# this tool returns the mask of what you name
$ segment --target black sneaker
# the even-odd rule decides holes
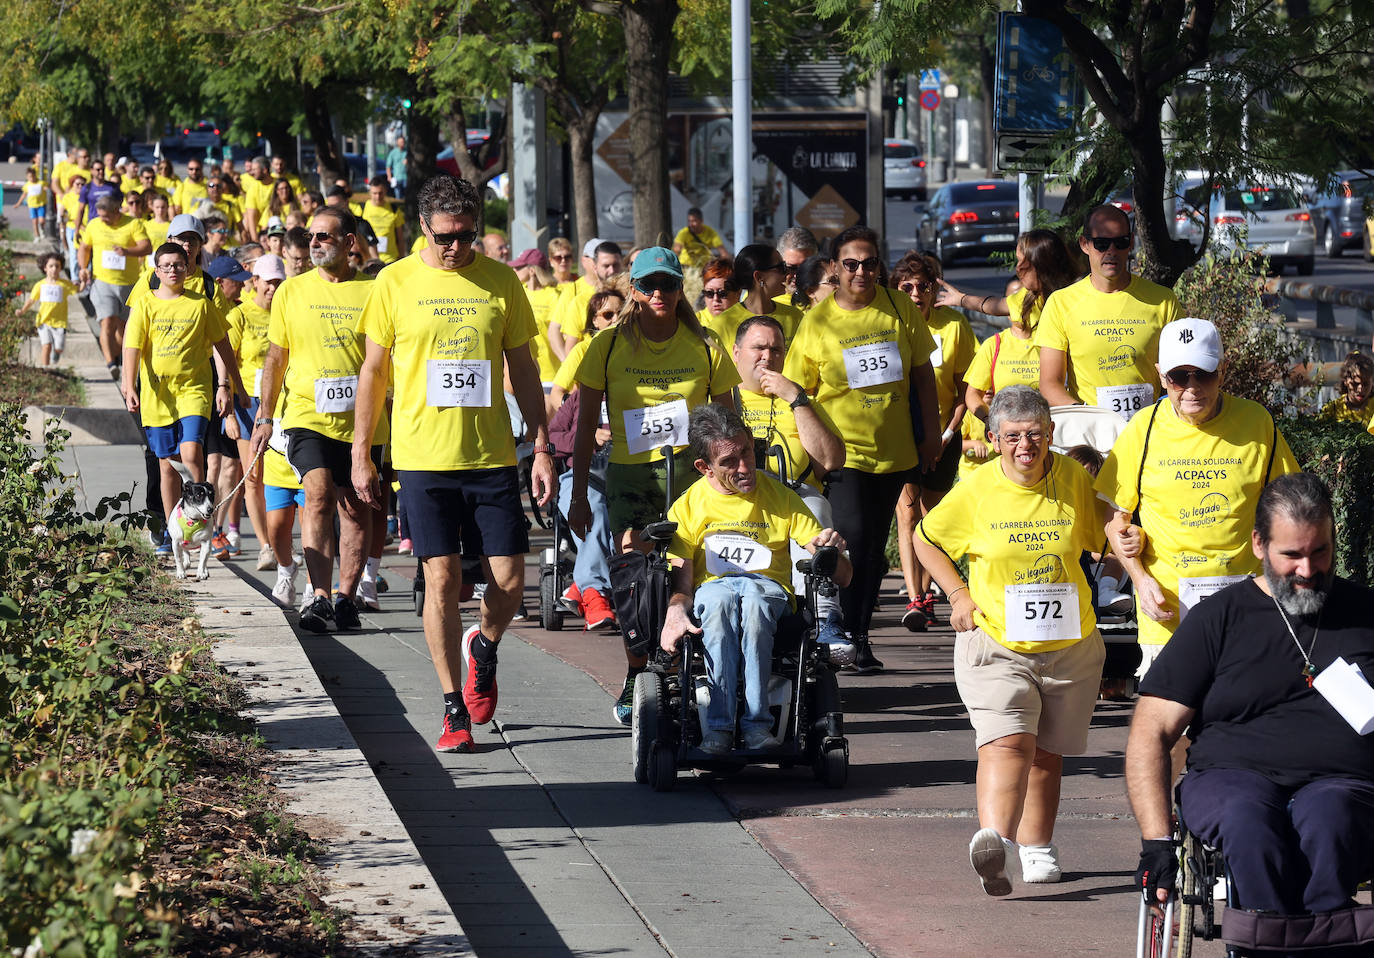
[[[335,625],[335,609],[329,598],[322,595],[317,595],[301,610],[299,622],[301,629],[317,634],[327,634]]]
[[[630,726],[632,721],[634,698],[634,688],[637,675],[628,675],[626,679],[620,696],[614,705],[613,714],[617,722],[625,726]]]
[[[872,651],[869,636],[854,636],[854,642],[856,649],[854,664],[850,667],[851,671],[861,674],[866,674],[880,672],[884,667],[882,661],[876,658]]]
[[[921,600],[917,599],[908,603],[901,622],[910,632],[925,632],[929,619],[924,604]]]
[[[361,628],[361,622],[357,607],[350,596],[339,595],[334,602],[333,612],[337,628],[341,630],[352,630]]]

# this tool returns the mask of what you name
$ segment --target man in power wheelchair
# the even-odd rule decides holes
[[[1264,572],[1221,590],[1190,610],[1143,680],[1126,750],[1127,790],[1143,839],[1136,881],[1150,904],[1169,900],[1179,859],[1170,812],[1170,749],[1186,731],[1190,739],[1187,767],[1177,787],[1179,816],[1191,834],[1225,858],[1235,908],[1223,920],[1223,939],[1257,949],[1341,948],[1324,954],[1370,954],[1364,910],[1353,905],[1357,882],[1374,873],[1374,739],[1374,693],[1364,676],[1374,670],[1374,590],[1334,575],[1335,528],[1329,492],[1315,475],[1300,473],[1279,477],[1266,487],[1258,501],[1251,546]]]
[[[766,753],[781,748],[791,726],[779,720],[776,736],[769,698],[775,635],[781,620],[797,606],[791,587],[790,542],[796,542],[812,554],[818,567],[823,557],[835,563],[829,577],[842,584],[852,575],[842,539],[833,529],[822,529],[802,499],[779,480],[756,471],[753,435],[734,410],[710,403],[693,410],[689,422],[689,438],[697,469],[704,477],[679,498],[667,515],[676,526],[666,552],[672,567],[671,595],[659,641],[664,652],[690,658],[698,641],[706,670],[705,688],[709,697],[701,722],[701,751],[708,756],[727,756],[736,749],[738,683],[743,680],[744,715],[738,716],[739,740],[745,753]],[[794,694],[807,684],[825,683],[835,698],[833,673],[819,663],[819,654],[804,641],[795,660],[804,665],[792,678]],[[801,706],[800,693],[790,698]],[[827,706],[837,711],[837,700]]]

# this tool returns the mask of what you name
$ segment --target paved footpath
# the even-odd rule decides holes
[[[1121,768],[1129,706],[1102,704],[1095,717],[1087,755],[1067,759],[1058,841],[1067,875],[1058,885],[1024,886],[1013,869],[1014,895],[1001,901],[984,897],[967,861],[966,843],[973,832],[974,741],[952,683],[952,637],[946,627],[917,637],[899,628],[895,580],[889,579],[875,634],[884,674],[840,678],[852,755],[849,785],[841,791],[818,787],[807,769],[753,769],[725,779],[681,774],[676,792],[658,795],[630,780],[628,731],[611,721],[612,698],[624,674],[618,637],[581,633],[572,618],[564,632],[545,632],[532,621],[516,624],[501,647],[500,702],[495,723],[477,732],[477,756],[435,754],[441,699],[409,588],[415,561],[389,549],[382,566],[391,588],[359,632],[298,639],[454,914],[476,955],[744,955],[1017,956],[1120,954],[1134,947],[1135,899],[1128,886],[1139,846],[1123,795]],[[143,470],[138,447],[85,440],[66,452],[87,502],[141,483]],[[296,615],[273,610],[268,597],[272,574],[252,571],[258,543],[246,534],[242,560],[212,567],[210,591],[229,574],[255,586],[272,621],[294,624]],[[526,600],[532,613],[537,607],[537,569],[530,567]]]

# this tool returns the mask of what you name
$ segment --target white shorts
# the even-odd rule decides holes
[[[38,338],[41,345],[52,346],[57,352],[61,352],[65,347],[66,328],[53,327],[46,324],[39,324],[37,328]]]

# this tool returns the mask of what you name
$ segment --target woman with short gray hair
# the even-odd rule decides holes
[[[975,732],[978,759],[976,789],[980,829],[970,843],[970,859],[988,895],[1003,896],[1012,891],[1004,863],[1009,849],[1019,843],[1023,880],[1029,883],[1058,882],[1062,871],[1052,839],[1059,798],[1063,755],[1084,752],[1105,653],[1080,555],[1095,547],[1108,508],[1095,496],[1090,475],[1076,462],[1049,450],[1054,430],[1047,401],[1031,386],[1015,385],[998,391],[990,406],[988,426],[998,456],[960,483],[918,524],[916,555],[951,599],[950,622],[956,632],[955,680]],[[968,582],[964,581],[954,563],[961,555],[968,558]]]

